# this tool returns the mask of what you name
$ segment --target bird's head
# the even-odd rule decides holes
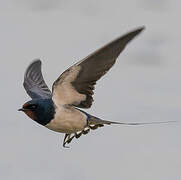
[[[35,99],[30,101],[29,101],[24,104],[19,110],[20,111],[22,111],[29,117],[40,124],[45,125],[49,123],[54,116],[55,109],[53,105],[53,103],[51,99]]]
[[[21,111],[22,111],[28,116],[32,119],[36,121],[37,117],[37,113],[39,112],[41,104],[40,106],[37,100],[32,100],[27,102],[22,106],[23,107],[18,110]]]

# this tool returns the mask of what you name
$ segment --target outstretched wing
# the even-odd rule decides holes
[[[67,104],[76,106],[82,108],[87,108],[91,107],[93,100],[93,92],[96,81],[100,79],[114,64],[116,60],[119,55],[123,50],[128,43],[145,28],[141,27],[118,38],[91,54],[68,69],[60,75],[58,79],[54,82],[53,87],[53,100],[56,105],[62,105]]]
[[[39,98],[44,98],[42,99],[50,98],[52,96],[50,91],[43,78],[41,70],[41,61],[39,60],[35,60],[29,65],[25,73],[24,78],[24,82],[23,84],[25,89],[28,94],[32,99]]]

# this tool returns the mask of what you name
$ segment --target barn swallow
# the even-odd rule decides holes
[[[23,85],[27,93],[32,99],[24,104],[22,108],[18,111],[23,111],[25,114],[38,123],[46,127],[51,130],[62,133],[66,133],[63,142],[63,147],[64,147],[71,142],[73,138],[79,138],[83,134],[87,134],[90,130],[94,130],[105,125],[116,124],[135,125],[146,124],[144,123],[127,123],[108,121],[98,118],[87,113],[78,108],[90,108],[93,102],[94,88],[97,80],[107,73],[110,68],[114,65],[116,60],[119,55],[130,41],[143,31],[144,27],[140,27],[114,40],[91,54],[82,60],[72,66],[62,73],[58,78],[53,84],[52,89],[52,93],[46,84],[43,78],[41,70],[41,60],[36,60],[31,63],[27,69],[24,76],[24,81]]]

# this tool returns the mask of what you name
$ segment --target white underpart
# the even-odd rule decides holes
[[[85,114],[78,110],[73,107],[69,107],[59,106],[60,107],[56,108],[56,111],[54,119],[51,120],[46,126],[47,128],[57,132],[65,133],[69,134],[79,132],[77,131],[81,131],[86,127],[87,123],[87,117]]]
[[[69,71],[64,74],[63,75],[62,79],[58,82],[54,88],[53,92],[53,96],[52,98],[57,107],[58,106],[59,106],[67,104],[72,104],[77,105],[81,103],[79,102],[86,100],[86,95],[78,93],[76,90],[72,85],[71,82],[73,82],[75,80],[79,73],[81,68],[80,66],[73,66]]]

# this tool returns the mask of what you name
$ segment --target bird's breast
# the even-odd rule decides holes
[[[67,107],[61,106],[57,108],[56,107],[54,118],[46,125],[45,125],[47,128],[57,132],[66,133],[71,134],[69,133],[74,133],[80,131],[81,131],[86,127],[87,123],[87,116],[83,113],[73,107]]]

